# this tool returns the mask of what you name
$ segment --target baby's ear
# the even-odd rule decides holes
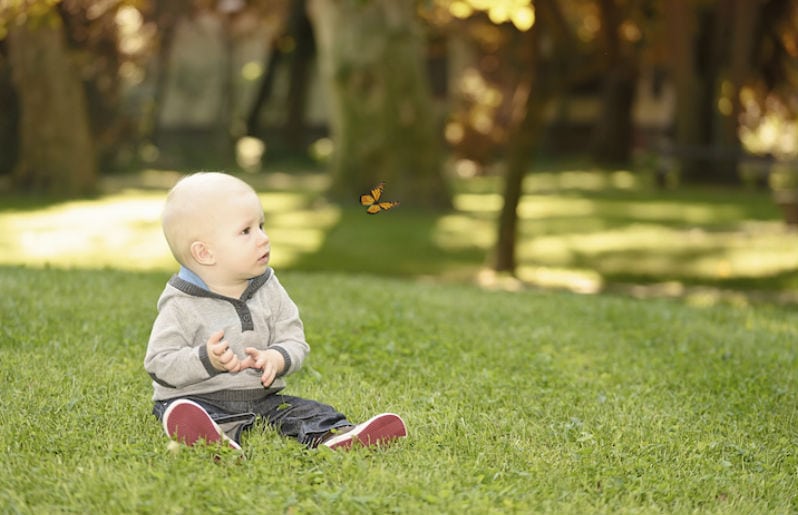
[[[205,265],[213,265],[215,260],[213,254],[206,243],[199,241],[194,241],[190,247],[191,256],[198,264]]]

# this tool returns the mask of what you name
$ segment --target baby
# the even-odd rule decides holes
[[[354,442],[367,446],[381,444],[406,435],[406,426],[399,416],[387,412],[355,426],[333,407],[319,402],[282,394],[286,376],[300,369],[309,351],[298,309],[269,267],[271,242],[264,230],[264,214],[258,196],[248,184],[230,175],[215,172],[193,174],[179,181],[168,195],[162,217],[165,238],[181,269],[168,282],[158,301],[158,313],[151,333],[143,365],[153,380],[154,413],[169,436],[192,446],[196,441],[221,442],[239,450],[242,431],[251,427],[258,416],[282,434],[312,448],[322,445],[332,448],[350,448]]]

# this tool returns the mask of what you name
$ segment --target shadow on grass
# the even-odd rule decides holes
[[[459,250],[445,249],[436,242],[436,228],[442,215],[408,209],[401,209],[369,216],[362,208],[345,207],[340,210],[338,221],[327,229],[321,246],[314,252],[303,254],[286,267],[293,270],[324,271],[410,277],[427,276],[440,276],[465,278],[474,274],[484,258],[484,252],[476,247]]]
[[[780,293],[798,288],[798,236],[785,230],[779,213],[767,192],[724,189],[655,190],[639,184],[620,188],[598,174],[553,172],[528,175],[519,211],[519,237],[517,253],[520,280],[536,286],[596,292],[611,291],[617,286],[677,283],[681,285]],[[298,174],[271,172],[244,177],[259,191],[266,215],[266,225],[273,242],[275,269],[284,270],[337,272],[462,281],[474,281],[495,241],[497,211],[502,206],[497,177],[456,180],[455,211],[444,213],[418,211],[404,205],[385,213],[369,216],[354,200],[348,205],[329,204],[323,197],[329,178],[321,173]],[[50,265],[57,267],[175,268],[159,228],[159,212],[168,187],[176,180],[175,172],[146,172],[139,175],[113,178],[111,195],[94,200],[64,201],[34,197],[0,197],[0,262]],[[586,277],[591,284],[585,289],[579,290]]]
[[[796,299],[782,295],[798,287],[798,241],[782,226],[777,210],[766,193],[732,190],[634,191],[608,190],[590,192],[571,189],[565,192],[526,193],[519,208],[519,275],[523,282],[536,286],[587,292],[630,291],[639,286],[660,292],[662,283],[668,285],[666,296],[687,296],[695,287],[737,291],[757,297],[768,295],[792,302]],[[302,253],[286,267],[294,270],[331,271],[405,277],[432,277],[448,280],[472,281],[483,266],[494,242],[496,212],[501,200],[490,187],[475,181],[460,190],[455,211],[441,215],[404,208],[371,216],[355,206],[338,207],[338,218],[324,229],[320,244],[313,251]],[[594,279],[592,287],[584,288],[584,272]]]
[[[727,278],[709,278],[690,276],[673,276],[671,281],[676,281],[685,287],[702,287],[746,293],[754,297],[759,297],[769,292],[773,292],[775,297],[780,297],[787,301],[798,302],[798,297],[793,293],[798,291],[798,269],[762,275],[750,276],[740,275]],[[662,277],[644,274],[626,273],[619,272],[602,274],[608,284],[643,284],[652,284],[664,282]],[[782,291],[784,295],[777,294]]]

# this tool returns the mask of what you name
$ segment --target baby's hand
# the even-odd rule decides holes
[[[230,372],[239,372],[242,368],[242,363],[229,347],[228,343],[222,339],[224,335],[224,331],[220,330],[211,335],[206,344],[207,352],[212,365],[218,370]]]
[[[282,372],[285,366],[285,361],[282,354],[275,350],[259,350],[248,346],[245,351],[249,356],[241,363],[241,368],[253,368],[262,370],[261,382],[266,387],[272,384],[278,373]]]

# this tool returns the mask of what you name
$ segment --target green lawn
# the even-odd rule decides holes
[[[519,211],[518,277],[529,285],[588,293],[621,292],[641,296],[677,296],[705,303],[727,298],[741,304],[760,297],[798,302],[798,234],[786,228],[768,191],[715,188],[654,189],[643,177],[623,171],[606,172],[564,170],[535,172],[527,176]],[[325,176],[320,174],[283,174],[274,172],[247,177],[260,192],[266,214],[266,228],[273,241],[273,265],[282,270],[369,273],[382,276],[431,278],[463,282],[474,281],[495,243],[495,221],[501,204],[499,179],[491,177],[455,181],[454,211],[443,213],[418,212],[405,205],[375,216],[368,216],[355,200],[344,206],[324,201]],[[139,270],[171,270],[174,265],[160,231],[159,216],[167,187],[175,176],[152,172],[135,177],[109,180],[108,193],[94,199],[59,202],[27,201],[12,197],[0,197],[0,264]]]
[[[382,410],[402,413],[411,431],[406,440],[385,450],[309,451],[268,431],[251,433],[244,441],[246,461],[227,455],[216,464],[209,448],[185,448],[173,455],[157,422],[149,413],[150,384],[141,364],[156,300],[169,273],[0,267],[0,439],[4,459],[0,474],[0,513],[319,513],[741,513],[794,513],[797,509],[796,365],[798,313],[774,306],[692,305],[667,299],[641,301],[628,297],[531,290],[519,292],[489,291],[468,285],[349,274],[284,271],[279,276],[300,307],[313,351],[304,370],[290,378],[289,392],[331,402],[357,421]]]
[[[495,216],[501,204],[496,177],[455,182],[455,209],[447,213],[419,212],[405,206],[371,217],[356,205],[334,205],[323,200],[324,175],[266,174],[251,178],[263,200],[275,268],[302,311],[313,352],[305,369],[291,378],[288,392],[330,402],[357,421],[382,410],[401,413],[409,425],[409,439],[385,450],[342,453],[307,450],[270,432],[252,432],[245,441],[246,461],[230,455],[215,464],[214,449],[194,448],[172,453],[150,409],[150,384],[141,364],[157,298],[174,265],[160,232],[159,213],[171,176],[151,173],[111,180],[106,193],[94,199],[63,201],[0,197],[0,440],[6,460],[0,472],[0,513],[232,513],[793,513],[798,511],[796,405],[798,236],[785,228],[767,192],[717,189],[656,190],[633,174],[559,170],[528,175],[520,207],[519,279],[534,287],[512,291],[482,289],[473,284],[493,244]]]

